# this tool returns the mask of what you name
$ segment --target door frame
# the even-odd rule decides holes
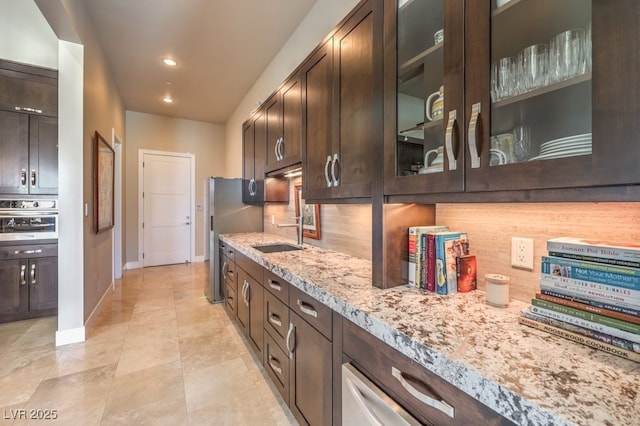
[[[143,201],[143,185],[144,181],[143,162],[145,154],[160,155],[172,157],[187,158],[190,160],[190,188],[189,192],[190,200],[189,204],[190,218],[190,245],[189,262],[192,263],[195,251],[195,225],[194,221],[195,215],[195,207],[194,203],[195,197],[195,154],[139,149],[138,152],[138,203],[137,207],[138,213],[138,264],[144,269],[144,260],[143,256],[144,250],[143,223],[144,218]]]
[[[112,257],[113,261],[112,278],[112,285],[115,289],[115,280],[122,278],[123,265],[122,246],[122,194],[123,190],[122,185],[122,140],[116,132],[115,128],[112,128],[112,145],[115,151],[114,182],[114,226],[112,229]]]

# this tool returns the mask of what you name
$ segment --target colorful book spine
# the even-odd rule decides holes
[[[580,261],[584,261],[605,264],[628,267],[636,268],[640,268],[640,262],[608,258],[583,255],[571,253],[566,253],[560,252],[550,251],[548,256],[558,257]]]
[[[543,275],[561,276],[571,278],[635,290],[640,292],[640,269],[594,263],[595,262],[586,262],[547,256],[542,257],[541,271]]]
[[[519,323],[566,339],[578,343],[630,360],[636,362],[640,362],[640,354],[612,345],[575,333],[556,327],[519,316],[518,321]]]
[[[436,291],[435,268],[435,233],[427,233],[427,239],[426,260],[427,264],[426,265],[426,277],[427,291],[434,292]]]
[[[446,257],[446,248],[445,243],[447,240],[458,239],[468,239],[466,233],[456,232],[439,232],[435,234],[435,275],[436,293],[443,295],[449,294],[448,291],[448,285],[447,277],[448,267]]]
[[[572,332],[622,348],[628,350],[635,352],[640,353],[640,345],[625,339],[623,339],[603,333],[598,332],[557,320],[533,313],[529,311],[521,311],[520,314],[526,318],[566,330]]]
[[[467,292],[477,289],[477,284],[476,261],[476,256],[472,255],[465,255],[459,257],[456,259],[458,292]]]
[[[596,306],[586,303],[579,302],[575,300],[567,299],[546,294],[536,293],[535,297],[538,299],[574,308],[605,316],[622,320],[640,325],[640,317],[626,314],[625,313]]]
[[[443,231],[449,229],[445,226],[416,226],[408,228],[408,258],[409,262],[408,271],[408,285],[420,288],[421,248],[421,234],[426,232]]]
[[[552,252],[568,253],[577,255],[592,256],[602,258],[615,259],[640,263],[640,244],[628,242],[621,242],[563,237],[547,240],[547,251]]]
[[[636,291],[624,289],[617,287],[569,278],[545,275],[540,278],[540,288],[554,291],[560,291],[569,295],[590,299],[605,303],[609,303],[629,308],[636,310],[640,310],[640,293]]]
[[[640,334],[640,325],[605,316],[558,304],[533,298],[531,302],[532,305],[551,310],[588,321],[594,322],[611,327],[637,334]]]
[[[446,270],[447,294],[452,294],[458,292],[457,269],[457,258],[469,254],[469,248],[468,235],[465,233],[461,233],[460,237],[444,238],[444,265]]]
[[[531,307],[531,311],[538,314],[585,328],[625,339],[640,344],[640,335],[622,330],[609,326],[575,317],[548,309],[533,305]]]
[[[572,296],[559,291],[554,291],[546,289],[541,289],[542,296],[552,297],[587,305],[591,307],[624,314],[625,315],[640,319],[640,310],[636,310],[613,304],[600,302],[582,297]]]

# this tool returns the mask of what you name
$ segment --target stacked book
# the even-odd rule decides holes
[[[476,288],[476,275],[475,256],[469,255],[469,244],[467,232],[450,231],[447,226],[415,226],[408,229],[409,236],[408,253],[408,284],[417,288],[443,295],[472,290]]]
[[[521,312],[520,323],[635,361],[640,363],[640,244],[589,240],[564,237],[547,240],[548,256],[543,256],[541,266],[540,291],[535,297],[529,310]]]

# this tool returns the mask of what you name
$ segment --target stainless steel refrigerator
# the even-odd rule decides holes
[[[212,304],[224,301],[220,277],[220,264],[219,235],[227,233],[250,232],[263,232],[263,210],[262,206],[242,204],[242,179],[229,179],[211,176],[208,180],[208,209],[210,236],[209,240],[210,272],[209,282],[205,286],[205,295]]]

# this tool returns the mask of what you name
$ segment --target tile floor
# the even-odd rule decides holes
[[[118,280],[114,291],[109,291],[102,312],[84,343],[55,347],[54,340],[57,323],[55,317],[0,324],[0,425],[48,424],[52,421],[14,418],[23,415],[42,416],[56,412],[58,418],[52,423],[82,425],[285,425],[296,423],[237,329],[227,316],[221,304],[211,305],[203,296],[203,287],[207,276],[208,262],[148,268],[126,271],[122,280]]]

